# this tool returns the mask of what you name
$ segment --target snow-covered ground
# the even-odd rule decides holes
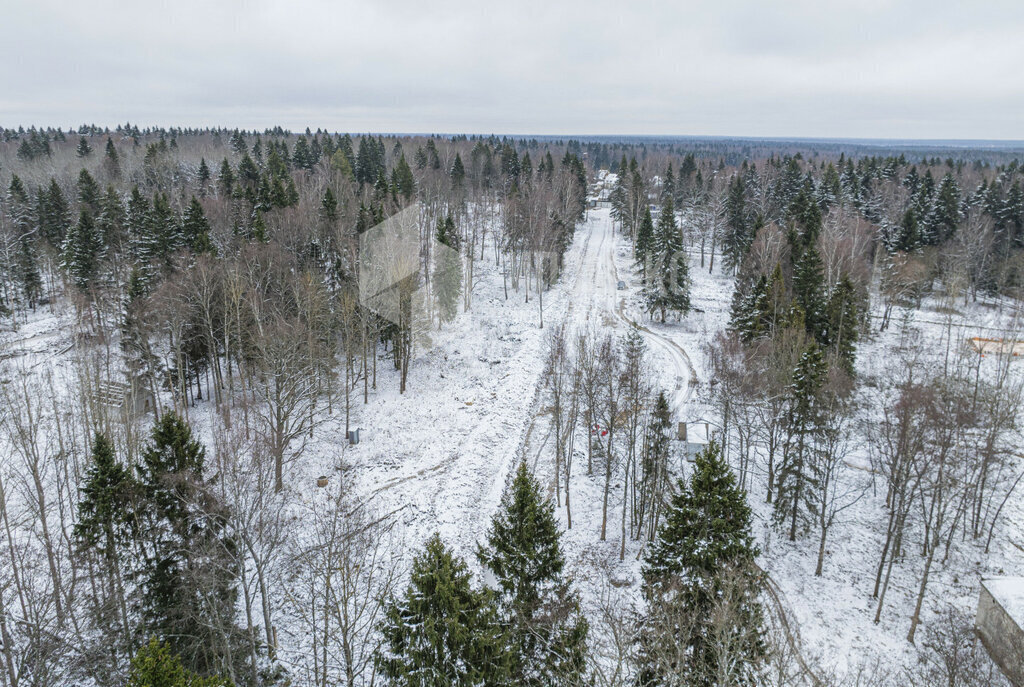
[[[543,400],[543,375],[549,331],[563,322],[569,332],[589,328],[622,336],[633,322],[642,328],[659,386],[670,393],[676,421],[714,420],[705,393],[709,379],[704,344],[727,325],[733,280],[718,270],[702,269],[696,252],[690,262],[692,313],[680,322],[653,323],[641,308],[639,277],[626,239],[617,234],[608,210],[592,210],[576,234],[559,283],[543,296],[545,328],[540,328],[537,294],[504,289],[501,269],[491,258],[478,262],[472,309],[431,335],[432,345],[412,362],[406,394],[398,394],[398,375],[387,358],[378,360],[377,386],[364,406],[360,393],[353,394],[352,426],[361,428],[361,443],[347,446],[343,411],[338,408],[317,426],[302,455],[285,468],[286,497],[297,508],[328,493],[315,486],[319,475],[352,481],[345,487],[379,514],[394,517],[394,541],[407,560],[435,530],[479,572],[474,553],[484,537],[510,473],[520,458],[528,461],[544,484],[553,485],[553,442]],[[914,649],[905,641],[921,562],[912,552],[897,566],[882,622],[875,626],[871,589],[885,521],[882,496],[869,492],[834,528],[822,578],[813,576],[817,542],[811,536],[790,544],[771,527],[762,484],[755,473],[750,497],[757,519],[756,532],[762,552],[759,561],[781,591],[783,604],[800,631],[804,655],[829,670],[845,671],[878,658],[896,668],[915,661]],[[638,600],[641,543],[628,538],[621,563],[622,477],[613,477],[607,539],[600,542],[602,474],[587,475],[585,455],[576,459],[572,483],[573,527],[562,537],[568,565],[596,633],[601,633],[609,603],[621,611]],[[1024,572],[1024,496],[1012,497],[989,555],[976,543],[964,542],[947,566],[936,565],[922,621],[927,625],[938,610],[951,605],[970,613],[976,604],[981,576]],[[15,331],[2,333],[8,358],[29,362],[33,370],[71,370],[67,354],[74,340],[70,305],[53,310],[43,308]],[[858,364],[866,375],[877,373],[900,328],[894,326],[860,347]],[[212,404],[202,400],[189,414],[209,446],[213,446]],[[1007,315],[977,306],[960,314],[963,320],[998,327]],[[917,326],[932,331],[943,326],[943,315],[927,307],[915,315]],[[282,637],[291,635],[296,659],[302,654],[301,639],[285,626]],[[850,470],[849,480],[869,480],[867,472]],[[676,455],[675,472],[685,471],[685,462]],[[294,536],[305,536],[300,519]],[[564,507],[558,514],[566,526]]]

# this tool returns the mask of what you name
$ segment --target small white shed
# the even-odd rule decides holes
[[[711,437],[710,424],[705,421],[696,421],[692,422],[678,422],[677,438],[684,443],[684,454],[687,461],[694,462],[697,454],[704,450],[710,441]]]
[[[989,655],[1015,687],[1024,687],[1024,577],[1000,577],[982,580],[976,623],[976,630]]]

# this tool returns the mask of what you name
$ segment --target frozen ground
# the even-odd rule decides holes
[[[363,406],[361,392],[353,395],[352,426],[361,428],[361,444],[347,448],[343,415],[336,402],[333,414],[318,426],[301,457],[286,468],[286,497],[295,508],[327,494],[315,486],[319,474],[352,481],[346,487],[378,513],[393,515],[397,543],[407,560],[435,530],[479,571],[473,554],[482,540],[509,474],[519,459],[527,459],[545,484],[553,485],[553,444],[542,400],[542,376],[549,330],[564,322],[570,331],[588,327],[623,335],[633,321],[642,327],[659,385],[671,394],[677,421],[713,420],[706,398],[708,375],[704,344],[727,324],[733,279],[700,266],[698,253],[690,258],[693,312],[680,322],[654,323],[641,311],[638,279],[625,238],[617,236],[607,210],[595,210],[578,230],[559,283],[543,297],[545,328],[539,327],[537,294],[510,290],[506,300],[501,271],[492,258],[477,263],[473,308],[431,335],[433,345],[422,351],[411,367],[406,395],[398,394],[398,375],[388,359],[379,359],[377,386]],[[783,604],[802,637],[804,656],[840,673],[878,658],[898,668],[916,659],[905,639],[921,562],[912,552],[897,566],[882,622],[875,626],[871,588],[885,520],[881,496],[870,493],[834,527],[822,578],[813,577],[817,541],[810,537],[789,544],[768,525],[763,486],[756,475],[749,495],[757,517],[756,532],[762,551],[759,562],[777,584]],[[613,479],[607,541],[599,541],[603,479],[597,468],[588,476],[585,454],[576,458],[572,483],[573,526],[563,537],[568,564],[596,632],[600,630],[608,606],[624,609],[638,598],[641,544],[629,539],[620,563],[622,478]],[[926,626],[945,605],[973,612],[982,576],[1024,572],[1024,498],[1017,492],[1008,505],[990,555],[971,541],[961,544],[953,561],[934,570],[923,620]],[[70,378],[73,313],[68,306],[41,309],[14,332],[2,332],[6,355],[18,365]],[[876,374],[899,329],[894,326],[861,347],[858,360],[864,375]],[[973,305],[956,314],[957,321],[999,327],[1008,313]],[[946,314],[931,303],[908,323],[933,334],[944,326]],[[189,414],[211,446],[211,404],[201,401]],[[282,628],[282,649],[297,661],[304,652],[304,639],[288,626]],[[850,470],[849,480],[869,480],[864,470]],[[867,465],[863,446],[850,462]],[[296,538],[305,535],[302,521],[296,521]],[[677,473],[686,469],[679,455],[674,462]],[[612,646],[594,647],[611,657]]]

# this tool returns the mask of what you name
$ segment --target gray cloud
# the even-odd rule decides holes
[[[72,3],[41,0],[5,4],[0,25],[0,123],[72,125],[84,122],[199,125],[321,127],[338,130],[612,134],[672,134],[950,138],[1024,138],[1020,114],[1024,99],[1024,4],[990,1],[975,8],[959,2],[876,0],[768,3],[740,0],[694,3],[529,0],[500,4],[447,0],[429,3],[398,0],[371,2],[200,0]]]

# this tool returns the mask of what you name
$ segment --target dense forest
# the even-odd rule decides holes
[[[1009,356],[982,356],[963,345],[968,335],[1015,341],[1024,277],[1024,168],[1006,152],[948,149],[910,151],[812,142],[560,139],[514,137],[351,135],[312,131],[149,128],[3,129],[0,138],[0,388],[4,459],[0,470],[0,685],[604,685],[997,684],[998,676],[958,615],[916,639],[937,569],[951,570],[998,540],[1019,476],[1024,379]],[[546,335],[539,398],[551,438],[541,451],[542,471],[520,461],[470,558],[441,537],[396,544],[391,517],[348,488],[342,465],[326,499],[306,500],[293,472],[328,416],[349,421],[383,384],[432,402],[413,380],[425,340],[474,308],[484,268],[497,277],[504,299],[529,303]],[[822,576],[835,529],[869,494],[884,503],[870,592],[878,623],[896,591],[890,581],[916,560],[906,638],[922,652],[913,669],[831,677],[807,659],[765,595],[771,576],[760,565],[752,501],[765,501],[778,538],[809,545]],[[646,326],[665,329],[702,315],[694,288],[699,273],[724,275],[732,286],[727,326],[709,330],[695,403],[715,417],[714,438],[681,470],[673,441],[682,412],[661,380],[639,322],[623,335],[545,320],[545,301],[560,285],[591,215],[607,209],[642,286],[636,296]],[[612,561],[640,560],[636,604],[594,614],[586,585],[565,562],[562,523],[571,530],[584,471],[600,518],[599,541],[615,543]],[[359,290],[364,236],[406,210],[415,216],[419,247],[413,279],[399,281],[400,317],[382,317]],[[69,327],[67,348],[44,355],[30,349],[36,326],[56,316]],[[907,312],[935,317],[926,341],[908,326]],[[955,315],[990,313],[973,333]]]

